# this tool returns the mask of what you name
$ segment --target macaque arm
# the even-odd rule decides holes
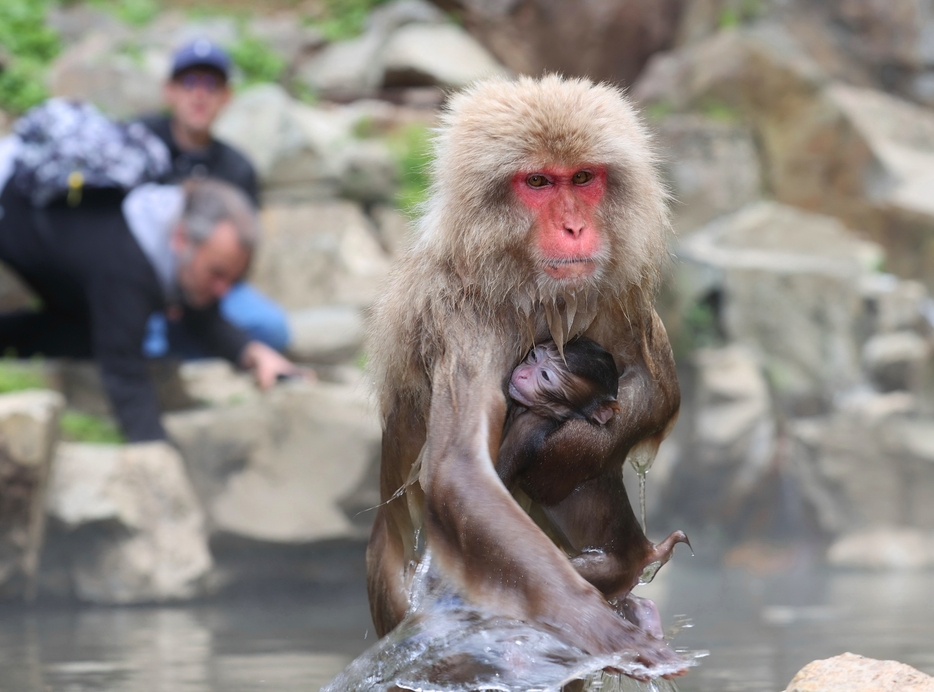
[[[397,399],[386,418],[381,450],[380,491],[384,501],[377,509],[366,554],[369,599],[371,612],[378,635],[383,636],[402,620],[408,608],[408,590],[406,568],[414,557],[414,535],[416,530],[406,497],[396,494],[407,482],[410,470],[424,444],[425,427],[410,407],[404,407]]]
[[[607,653],[633,648],[648,664],[673,658],[673,653],[662,644],[650,642],[642,631],[614,613],[598,590],[578,575],[567,558],[519,507],[497,476],[492,460],[499,448],[506,408],[501,379],[508,366],[489,367],[499,359],[491,354],[478,353],[474,345],[471,362],[479,365],[475,371],[467,363],[443,362],[436,366],[426,453],[421,480],[426,495],[428,544],[441,570],[475,602],[494,604],[506,615],[547,624],[590,653]]]

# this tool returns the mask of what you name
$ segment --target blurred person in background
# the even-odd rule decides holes
[[[95,358],[115,414],[129,442],[165,439],[157,396],[142,349],[148,319],[156,311],[170,315],[206,354],[223,357],[235,364],[252,370],[260,387],[269,388],[279,377],[298,374],[297,368],[268,345],[250,337],[223,317],[217,303],[246,272],[260,235],[255,210],[245,194],[228,183],[209,179],[191,179],[180,185],[145,184],[133,189],[120,204],[84,204],[73,208],[63,202],[36,209],[10,179],[0,180],[0,257],[42,300],[41,310],[0,314],[0,353],[28,356]]]
[[[210,177],[226,181],[242,190],[257,208],[259,203],[257,179],[252,165],[242,153],[212,135],[212,126],[231,97],[229,81],[231,60],[224,50],[203,37],[183,46],[173,55],[170,75],[163,88],[163,97],[168,109],[167,113],[144,116],[139,120],[164,142],[170,153],[172,169],[168,181],[173,182],[190,177],[199,178]],[[287,347],[289,340],[288,324],[283,309],[246,282],[238,282],[221,301],[221,312],[225,317],[255,338],[280,351]],[[193,357],[205,355],[181,325],[157,313],[151,319],[145,344],[146,355],[154,357],[167,355]]]

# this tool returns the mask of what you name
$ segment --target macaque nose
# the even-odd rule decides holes
[[[566,220],[564,224],[564,231],[571,237],[575,239],[581,236],[585,228],[585,222],[578,220]]]

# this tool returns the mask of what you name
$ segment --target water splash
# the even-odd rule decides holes
[[[426,554],[415,575],[410,612],[399,626],[353,662],[321,692],[388,692],[398,689],[418,692],[559,692],[572,682],[575,691],[671,692],[677,689],[672,682],[660,679],[640,682],[624,675],[659,676],[678,672],[686,665],[694,665],[696,656],[683,653],[683,661],[649,670],[630,651],[607,656],[592,656],[568,644],[551,631],[534,625],[489,613],[467,603],[437,579],[430,568],[430,553]],[[618,674],[603,673],[608,668],[623,672]]]
[[[644,534],[647,532],[646,510],[646,477],[657,455],[658,447],[658,443],[651,440],[638,444],[633,447],[628,454],[627,459],[637,473],[639,480],[641,526]]]

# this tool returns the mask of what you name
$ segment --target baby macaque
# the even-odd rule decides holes
[[[535,346],[520,365],[512,373],[508,387],[508,394],[517,405],[507,426],[507,434],[500,451],[497,469],[503,481],[508,487],[535,462],[546,438],[571,418],[583,419],[595,426],[604,426],[620,409],[617,399],[619,373],[611,354],[594,341],[586,338],[580,338],[565,344],[563,358],[554,341],[548,341]],[[574,441],[575,452],[586,453],[593,436],[583,434]],[[530,497],[547,505],[547,498],[533,491]]]
[[[501,449],[498,464],[498,471],[507,487],[533,461],[545,438],[571,418],[579,418],[598,426],[605,425],[620,409],[616,399],[618,388],[618,372],[612,356],[596,342],[586,338],[580,338],[565,345],[563,358],[553,340],[535,346],[520,365],[512,373],[508,387],[509,396],[518,405],[509,421],[507,436]]]
[[[610,598],[620,596],[620,611],[655,637],[660,630],[657,612],[651,602],[628,595],[644,571],[651,566],[654,571],[667,562],[676,543],[689,543],[684,533],[678,530],[654,546],[633,529],[629,542],[643,542],[644,550],[615,553],[606,547],[613,541],[597,546],[577,540],[578,528],[585,522],[603,522],[612,531],[613,521],[603,518],[599,503],[587,514],[561,512],[553,500],[554,488],[568,484],[598,483],[599,470],[606,467],[605,426],[621,410],[617,399],[619,374],[612,356],[596,342],[586,338],[580,338],[565,344],[563,359],[554,341],[548,341],[534,347],[523,362],[513,371],[508,387],[508,394],[517,405],[511,415],[500,451],[497,470],[506,487],[520,489],[541,507],[550,524],[549,529],[556,534],[569,553],[580,553],[571,559],[576,571]],[[556,445],[548,437],[572,418],[583,419],[591,424],[579,428],[576,435]],[[616,501],[629,503],[624,495]]]

